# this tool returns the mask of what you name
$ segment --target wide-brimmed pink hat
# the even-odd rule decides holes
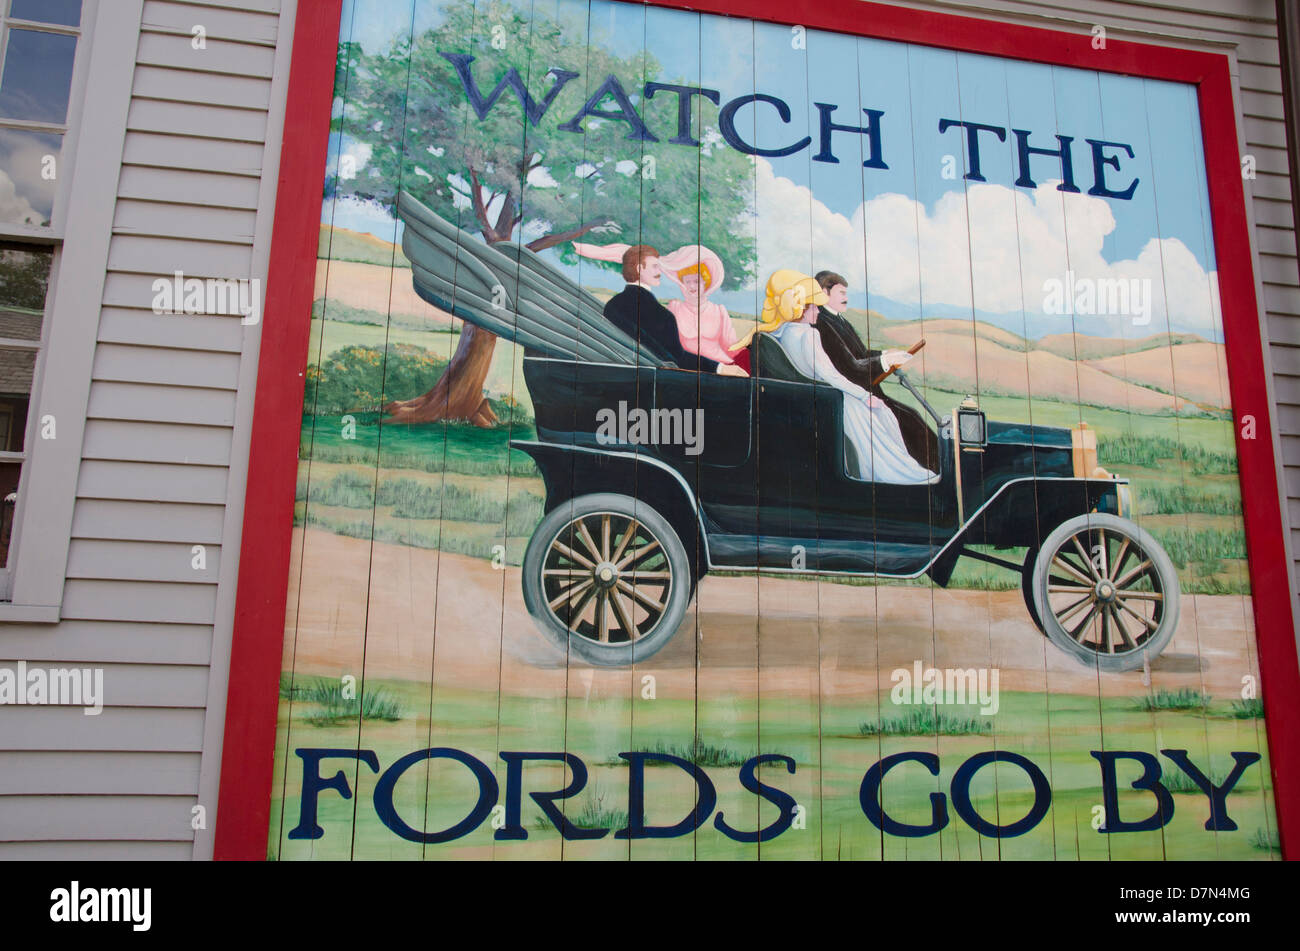
[[[700,295],[703,298],[722,285],[725,274],[723,263],[716,253],[702,245],[690,245],[681,247],[659,258],[661,265],[666,276],[681,287],[682,281],[680,273],[701,264],[708,273],[708,279]],[[573,247],[578,254],[589,258],[613,262],[621,261],[624,254],[631,246],[627,244],[595,245],[575,241]]]

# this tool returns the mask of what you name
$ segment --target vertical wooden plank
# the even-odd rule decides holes
[[[419,547],[417,519],[427,513],[411,510],[416,498],[430,491],[430,481],[423,474],[390,466],[396,439],[406,435],[408,427],[389,423],[380,407],[414,395],[399,388],[409,380],[410,357],[395,344],[394,302],[409,288],[411,270],[399,266],[396,195],[378,203],[386,220],[373,226],[367,236],[377,240],[373,262],[368,268],[378,292],[387,294],[368,309],[384,332],[375,336],[379,373],[378,406],[358,406],[352,415],[367,442],[374,438],[376,467],[369,475],[372,527],[368,542],[368,577],[364,595],[365,625],[361,669],[355,676],[355,699],[360,707],[356,727],[356,749],[377,752],[381,770],[411,751],[426,746],[427,725],[420,716],[424,690],[423,675],[432,664],[432,618],[424,612],[425,600],[410,597],[428,553]],[[394,87],[385,90],[396,106],[388,115],[405,156],[419,148],[420,130],[408,126],[414,3],[392,7],[358,4],[355,15],[372,30],[382,23],[394,44],[388,57]],[[397,836],[379,821],[371,805],[380,774],[361,767],[355,788],[356,803],[352,851],[353,859],[420,859],[422,845]],[[423,807],[423,792],[410,782],[398,785],[393,801],[398,814],[410,824]],[[402,166],[396,175],[396,189],[410,187],[411,172]],[[348,257],[340,244],[352,235],[339,231],[337,257]],[[340,163],[349,152],[340,142]]]
[[[634,667],[596,667],[570,651],[567,659],[568,679],[565,747],[587,762],[589,783],[581,795],[564,803],[566,816],[580,826],[609,828],[602,838],[565,842],[563,858],[628,859],[632,856],[632,842],[616,834],[627,826],[628,794],[628,765],[618,754],[638,749],[632,732],[632,710],[637,684]],[[645,32],[645,10],[618,3],[592,2],[587,10],[586,63],[580,79],[583,103],[596,93],[606,76],[599,74],[603,56],[616,56],[620,64],[618,74],[632,76],[641,72]],[[644,147],[640,141],[625,141],[627,123],[591,122],[583,122],[584,162],[593,167],[617,156],[613,163],[630,158],[639,169]],[[612,212],[619,221],[632,223],[619,236],[621,242],[631,245],[642,243],[639,188],[635,200]],[[579,195],[584,221],[603,212],[598,181],[583,177]],[[617,275],[607,278],[597,264],[579,261],[579,282],[588,287],[608,282],[621,291],[624,282]],[[639,407],[640,394],[652,386],[653,374],[638,372],[637,399],[628,402]],[[573,496],[578,497],[605,488],[584,484],[575,469]],[[624,394],[612,394],[609,402],[617,404]],[[627,493],[637,498],[635,478]],[[573,503],[565,503],[575,518]]]
[[[329,244],[322,250],[320,296],[312,310],[319,309],[321,320],[313,322],[309,361],[319,369],[313,372],[309,363],[301,454],[306,458],[305,479],[300,475],[304,493],[300,573],[295,614],[293,661],[287,706],[281,699],[287,720],[283,836],[278,849],[279,858],[351,858],[355,817],[353,802],[327,793],[318,798],[318,825],[325,833],[319,838],[288,838],[299,823],[300,793],[306,762],[294,754],[300,746],[357,750],[359,719],[348,720],[343,703],[343,676],[361,679],[364,661],[365,609],[377,450],[374,441],[358,439],[349,464],[325,463],[330,447],[337,453],[343,442],[346,411],[322,384],[331,356],[353,342],[347,338],[348,325],[331,319],[341,303],[338,274]],[[340,759],[323,764],[322,771],[342,771],[351,790],[357,789],[361,767],[354,760]],[[363,294],[366,308],[380,313],[387,312],[384,292]],[[357,9],[351,19],[343,18],[340,42],[351,42]],[[336,80],[343,99],[356,74],[349,69]],[[327,169],[327,179],[340,173],[337,147]],[[337,200],[326,198],[326,220],[332,222],[338,208]],[[355,124],[344,117],[338,135],[349,135]],[[348,538],[334,532],[335,525],[347,525]]]
[[[743,761],[760,752],[782,752],[761,747],[758,711],[759,615],[759,576],[712,571],[697,588],[697,731],[703,748],[714,747],[719,767],[710,771],[718,787],[717,811],[730,829],[751,835],[776,821],[776,809],[762,810],[762,800],[740,787],[737,776]],[[747,565],[757,564],[758,447],[753,440],[757,381],[724,380],[732,404],[726,411],[703,402],[707,439],[747,441],[749,449],[742,463],[732,468],[700,467],[699,480],[717,492],[725,485],[729,508],[725,533],[749,538]],[[703,15],[700,28],[700,87],[727,91],[730,97],[752,94],[755,89],[754,26],[748,21]],[[739,154],[721,138],[717,105],[700,103],[700,124],[694,136],[702,142],[700,157],[700,243],[721,254],[728,251],[706,236],[719,230],[716,224],[706,229],[705,218],[717,222],[717,215],[704,205],[714,196],[741,190],[751,195],[754,187],[754,159]],[[727,263],[726,289],[743,289],[727,309],[738,338],[753,329],[761,303],[760,279]],[[736,842],[713,826],[697,832],[697,857],[755,861],[771,841]],[[757,237],[755,218],[747,216],[730,226],[734,258],[751,260]],[[720,428],[742,418],[744,431],[729,432]],[[769,774],[764,781],[781,788],[786,786],[778,774]],[[723,293],[715,291],[711,300],[718,302]]]
[[[815,859],[820,851],[816,752],[818,693],[816,582],[779,576],[763,579],[759,589],[759,704],[760,738],[763,751],[791,755],[800,766],[792,777],[779,765],[765,764],[758,775],[771,778],[794,797],[801,814],[788,833],[760,847],[760,858]],[[816,551],[815,504],[817,469],[813,395],[811,384],[764,381],[759,384],[758,415],[760,560],[788,575],[801,556],[811,560]],[[807,274],[812,263],[807,154],[798,153],[756,158],[756,189],[758,281],[765,290],[773,272],[784,268]],[[762,91],[789,104],[788,117],[758,102],[753,107],[753,141],[765,148],[782,148],[805,137],[808,123],[806,44],[795,44],[791,28],[759,22],[755,24],[754,58]]]
[[[1015,423],[1031,422],[1032,412],[1027,399],[1002,399],[991,402],[988,397],[1029,392],[1028,365],[1007,351],[990,322],[1017,305],[1022,328],[1026,303],[1017,293],[1008,298],[1006,285],[1020,276],[1016,205],[1018,197],[1009,185],[980,182],[1011,183],[1016,178],[1011,150],[986,134],[977,154],[969,150],[964,127],[940,134],[961,156],[956,170],[964,187],[968,227],[971,325],[976,391],[990,419]],[[1047,711],[1042,697],[1016,690],[1041,662],[1041,636],[1026,611],[1018,572],[969,558],[958,564],[954,587],[967,608],[947,622],[950,630],[967,629],[974,635],[969,651],[939,665],[968,669],[976,665],[977,683],[995,688],[996,714],[981,705],[951,706],[948,711],[957,720],[976,723],[983,732],[984,748],[1011,753],[1050,767],[1050,744],[1038,745]],[[960,120],[1008,128],[1007,80],[1004,62],[970,54],[956,55]],[[1036,802],[1032,780],[1019,765],[997,762],[980,770],[971,786],[971,802],[983,819],[1000,827],[1009,826],[1031,813]],[[974,841],[981,859],[1039,859],[1051,857],[1050,826],[1040,823],[1023,836],[978,836]],[[968,543],[989,555],[1022,562],[1026,549],[996,549],[990,542],[1001,527],[994,519],[979,518]],[[983,478],[992,474],[982,453],[977,455],[975,470]]]
[[[1221,858],[1268,858],[1271,852],[1252,848],[1256,833],[1276,841],[1260,799],[1268,764],[1262,720],[1235,715],[1252,711],[1242,702],[1242,689],[1259,678],[1246,633],[1248,574],[1227,560],[1234,553],[1244,554],[1244,528],[1240,515],[1240,498],[1235,472],[1223,472],[1223,462],[1236,457],[1230,402],[1219,356],[1200,341],[1170,345],[1160,355],[1168,370],[1173,398],[1200,402],[1213,399],[1229,413],[1216,422],[1177,415],[1173,431],[1179,445],[1172,499],[1157,500],[1169,514],[1148,514],[1143,525],[1156,534],[1186,537],[1180,580],[1183,588],[1181,629],[1151,673],[1155,700],[1179,691],[1199,693],[1189,709],[1156,711],[1156,737],[1160,749],[1185,749],[1192,764],[1217,784],[1235,767],[1232,751],[1255,753],[1262,760],[1246,769],[1228,797],[1229,813],[1238,829],[1205,831],[1209,801],[1174,762],[1162,754],[1161,764],[1174,795],[1176,813],[1164,833],[1169,858],[1208,853],[1211,834],[1215,850]],[[1142,89],[1145,109],[1132,119],[1133,135],[1150,158],[1152,191],[1146,196],[1162,241],[1154,285],[1153,325],[1170,332],[1199,331],[1199,337],[1222,344],[1222,321],[1210,276],[1216,259],[1207,242],[1208,196],[1205,191],[1200,125],[1191,91],[1175,84],[1133,79]],[[1198,658],[1192,676],[1179,676],[1172,664],[1184,650]],[[1117,84],[1103,78],[1103,107],[1107,90]],[[1212,701],[1208,708],[1200,708],[1201,697]]]

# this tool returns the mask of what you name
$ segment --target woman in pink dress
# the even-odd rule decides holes
[[[723,263],[716,253],[701,245],[683,246],[659,258],[663,274],[680,288],[684,299],[666,301],[665,305],[676,319],[680,343],[684,349],[726,365],[737,365],[737,354],[730,349],[738,339],[730,316],[723,305],[708,300],[709,295],[721,286],[725,273]],[[574,249],[580,255],[598,260],[619,261],[629,246],[622,244],[600,246],[574,242]]]

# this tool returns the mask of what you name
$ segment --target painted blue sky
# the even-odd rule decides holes
[[[812,146],[790,156],[756,160],[756,221],[760,278],[774,268],[833,269],[850,277],[852,305],[872,307],[893,318],[973,315],[1030,336],[1062,331],[1137,336],[1173,328],[1221,340],[1199,121],[1192,87],[815,31],[800,35],[787,27],[602,0],[515,0],[516,9],[564,18],[579,43],[590,38],[623,58],[648,48],[664,68],[661,79],[720,90],[723,102],[756,92],[778,97],[791,107],[788,124],[767,103],[743,107],[737,117],[741,133],[763,148],[777,148],[811,134]],[[1139,179],[1132,201],[1066,194],[1054,188],[1062,169],[1054,156],[1034,156],[1029,167],[1037,189],[1015,187],[1018,170],[1013,129],[1029,130],[1031,147],[1056,148],[1056,135],[1072,137],[1074,181],[1084,194],[1095,180],[1089,139],[1127,143],[1135,157],[1120,154],[1120,169],[1106,168],[1106,184],[1116,191]],[[1044,313],[1045,282],[1068,277],[1148,282],[1150,311],[1143,317]],[[439,22],[439,0],[345,0],[341,33],[372,52],[389,47],[394,38]],[[811,161],[818,144],[818,102],[836,104],[835,122],[865,126],[864,109],[880,110],[883,169],[863,168],[867,137],[838,131],[831,140],[838,164]],[[979,155],[984,184],[963,180],[969,160],[964,129],[937,130],[941,117],[1006,128],[1006,141],[981,133]],[[336,224],[393,239],[395,226],[379,211],[341,203],[324,211]],[[753,312],[758,288],[718,296],[734,310]],[[583,268],[582,281],[593,284],[593,268]]]

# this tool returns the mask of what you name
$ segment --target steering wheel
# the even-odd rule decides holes
[[[871,385],[875,386],[878,385],[890,376],[899,367],[891,367],[873,380]],[[927,341],[923,338],[907,350],[908,354],[913,355],[923,349]]]

